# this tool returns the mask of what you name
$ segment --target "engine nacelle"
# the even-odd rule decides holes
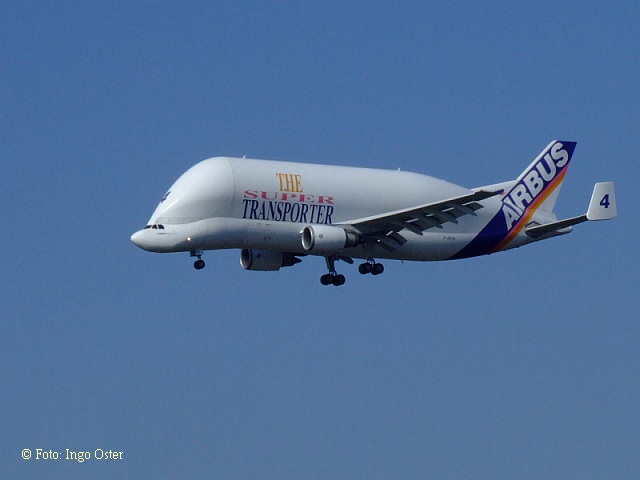
[[[290,253],[272,250],[261,250],[241,249],[240,262],[243,269],[247,270],[266,271],[276,271],[283,267],[291,266],[302,261]]]
[[[359,236],[356,232],[346,230],[340,227],[325,225],[309,225],[304,228],[301,234],[302,245],[305,250],[320,253],[332,253],[344,248],[355,247],[360,243]]]

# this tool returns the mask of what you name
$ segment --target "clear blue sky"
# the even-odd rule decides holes
[[[1,477],[14,479],[53,478],[390,479],[637,478],[640,474],[640,318],[638,234],[640,118],[640,4],[636,2],[262,2],[3,2],[0,6],[0,194],[2,225],[0,267]],[[385,275],[361,277],[355,267],[340,266],[348,281],[342,288],[322,287],[318,279],[325,269],[322,259],[307,257],[302,264],[274,273],[242,271],[236,251],[206,253],[207,269],[196,273],[187,254],[160,255],[143,252],[128,241],[132,232],[143,226],[168,186],[189,166],[210,156],[229,155],[410,170],[433,175],[470,187],[512,179],[554,138],[579,142],[557,206],[560,217],[585,212],[594,181],[616,181],[619,219],[580,226],[569,236],[489,257],[442,263],[386,262]],[[122,462],[21,460],[24,448],[124,451]]]

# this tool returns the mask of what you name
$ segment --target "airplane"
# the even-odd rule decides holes
[[[240,249],[240,264],[245,270],[274,271],[297,264],[307,255],[325,257],[328,272],[319,278],[323,285],[342,286],[347,279],[336,271],[335,263],[340,260],[353,265],[355,259],[363,259],[357,268],[360,274],[380,275],[385,268],[376,259],[419,261],[437,261],[467,258],[508,250],[571,232],[574,225],[587,221],[607,220],[616,217],[617,209],[613,182],[596,182],[587,213],[558,221],[553,209],[577,143],[553,140],[515,180],[469,189],[434,177],[403,171],[296,163],[242,158],[218,157],[201,161],[182,174],[164,195],[145,227],[130,236],[134,244],[149,252],[190,252],[196,271],[204,268],[204,250]]]

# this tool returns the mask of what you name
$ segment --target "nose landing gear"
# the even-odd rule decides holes
[[[190,252],[190,256],[193,257],[197,257],[197,259],[194,263],[194,267],[196,270],[200,270],[204,268],[205,264],[204,259],[203,261],[201,257],[203,253],[203,252],[199,250],[194,250]]]

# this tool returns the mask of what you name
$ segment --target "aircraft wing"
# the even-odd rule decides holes
[[[476,215],[475,211],[484,207],[478,202],[502,193],[502,190],[489,192],[481,190],[465,195],[448,199],[441,201],[354,220],[345,223],[355,228],[365,237],[379,244],[384,248],[391,251],[407,242],[407,241],[399,232],[405,229],[419,235],[424,231],[433,228],[442,228],[443,224],[449,222],[457,224],[459,218],[465,215]]]

